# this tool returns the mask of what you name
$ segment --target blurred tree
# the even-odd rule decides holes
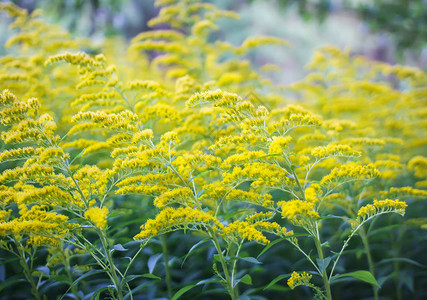
[[[301,16],[306,20],[310,20],[314,19],[320,22],[324,21],[328,14],[339,10],[344,12],[356,14],[362,21],[366,23],[370,30],[374,32],[385,33],[389,34],[395,45],[399,56],[402,56],[403,52],[408,49],[419,51],[427,47],[427,0],[375,0],[371,1],[335,0],[278,0],[279,5],[285,8],[296,6]]]
[[[130,38],[143,31],[147,30],[147,21],[156,15],[157,11],[154,7],[154,0],[45,0],[41,1],[31,0],[12,0],[12,2],[26,9],[30,12],[37,8],[42,9],[47,17],[54,23],[61,24],[69,31],[77,35],[89,37],[98,36],[106,36],[114,34],[123,34],[125,37]]]

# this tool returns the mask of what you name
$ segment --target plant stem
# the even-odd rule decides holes
[[[242,246],[244,241],[244,238],[238,246],[235,256],[236,258],[233,263],[231,275],[231,282],[233,286],[234,284],[234,275],[236,270],[237,258],[238,257]],[[239,292],[237,291],[236,291],[237,293]]]
[[[66,273],[68,278],[69,278],[70,286],[72,292],[76,300],[79,300],[80,298],[78,295],[77,285],[73,285],[73,280],[72,275],[70,269],[69,257],[63,252],[61,252],[63,257],[63,261],[65,268]]]
[[[117,275],[114,263],[105,234],[103,230],[96,228],[97,232],[99,236],[104,249],[104,251],[108,261],[111,277],[115,286],[117,291],[117,295],[119,300],[123,300],[121,285]]]
[[[172,287],[170,270],[169,265],[168,253],[165,235],[162,235],[161,237],[162,243],[163,259],[164,257],[165,266],[166,280],[168,295],[169,299],[173,298],[172,297],[173,291]]]
[[[230,296],[232,300],[236,299],[236,297],[233,285],[230,279],[229,273],[225,258],[221,250],[221,248],[215,234],[211,228],[208,228],[209,235],[211,236],[212,240],[217,251],[219,256],[220,260],[224,273],[226,281],[226,285],[228,286],[228,291]]]
[[[327,298],[328,300],[332,300],[331,290],[330,287],[330,283],[327,275],[326,270],[323,270],[322,275],[321,273],[325,287]],[[324,258],[323,250],[319,239],[316,235],[314,238],[314,240],[319,258],[323,260]]]
[[[369,270],[375,278],[374,266],[370,249],[368,237],[364,228],[362,227],[361,226],[359,233],[360,236],[365,249],[365,250],[367,257],[369,268]],[[378,300],[379,298],[377,288],[374,286],[372,286],[373,291],[375,300]]]
[[[32,288],[31,291],[36,300],[40,300],[42,299],[39,294],[37,285],[36,284],[32,275],[32,271],[28,266],[24,251],[22,250],[23,246],[18,241],[17,246],[17,248],[22,264],[21,264],[24,270],[24,274],[26,278],[30,284]]]

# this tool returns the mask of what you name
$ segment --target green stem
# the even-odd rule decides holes
[[[170,270],[169,265],[168,253],[165,235],[162,235],[161,238],[162,242],[162,246],[163,256],[165,264],[166,280],[167,288],[169,299],[173,298],[172,297],[173,292],[171,278]]]
[[[39,294],[37,285],[36,284],[32,275],[32,271],[28,266],[24,251],[22,249],[23,247],[18,241],[17,246],[19,256],[22,262],[22,266],[24,270],[24,275],[30,284],[32,288],[31,291],[36,300],[40,300],[42,299]]]
[[[76,300],[79,300],[80,298],[78,295],[77,285],[73,285],[73,280],[72,275],[70,269],[69,257],[63,252],[61,250],[63,249],[60,249],[61,252],[63,257],[63,261],[65,268],[66,273],[69,280],[70,284],[71,291],[74,296]]]
[[[233,285],[230,278],[228,269],[226,261],[224,256],[221,250],[219,243],[215,234],[211,228],[208,228],[209,235],[211,236],[212,240],[217,251],[219,256],[220,260],[224,273],[226,281],[226,284],[228,288],[228,292],[232,300],[236,299],[236,297]]]
[[[323,280],[326,292],[327,298],[328,300],[332,300],[332,296],[330,287],[330,283],[327,275],[326,270],[324,270],[321,275],[322,275]],[[314,238],[315,243],[319,258],[323,260],[324,258],[323,250],[319,239],[316,235]]]
[[[233,263],[231,275],[231,279],[232,287],[234,284],[234,274],[235,276],[237,262],[242,245],[243,245],[244,240],[243,238],[241,242],[238,246],[235,256],[236,258]],[[238,297],[239,293],[238,289],[235,289],[236,294]]]
[[[118,278],[114,263],[105,234],[103,230],[97,228],[97,232],[99,236],[104,249],[104,251],[108,261],[110,274],[117,291],[117,296],[119,300],[123,300],[123,298],[121,286],[120,282]]]
[[[375,278],[374,266],[370,249],[368,237],[364,228],[362,228],[364,227],[360,228],[359,234],[361,238],[367,257],[369,268],[369,270]],[[375,300],[378,300],[379,298],[377,288],[374,286],[372,286],[373,291]]]
[[[393,264],[394,274],[396,274],[395,281],[396,279],[395,290],[396,299],[400,300],[404,299],[402,297],[402,291],[400,287],[399,276],[398,276],[400,273],[400,266],[399,261],[395,260],[394,259]],[[396,246],[397,243],[394,235],[392,231],[390,231],[390,239],[392,243],[393,247],[392,246],[393,251],[393,255],[394,257],[398,257],[399,255],[399,250]]]

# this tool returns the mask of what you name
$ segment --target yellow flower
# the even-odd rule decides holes
[[[154,205],[161,209],[162,208],[173,203],[178,203],[186,205],[193,206],[194,204],[194,197],[193,193],[191,189],[187,187],[183,187],[181,188],[177,188],[166,192],[161,195],[154,200]]]
[[[356,180],[368,180],[380,176],[380,172],[377,170],[373,164],[363,165],[351,162],[348,163],[335,168],[331,172],[331,173],[322,178],[321,183],[323,185],[330,185],[336,182],[342,182]]]
[[[311,152],[311,155],[319,159],[323,159],[335,156],[356,157],[361,155],[361,153],[357,151],[352,150],[349,145],[336,145],[332,144],[325,147],[318,147],[314,148]]]
[[[292,139],[292,137],[290,136],[275,136],[274,135],[273,140],[270,144],[269,149],[269,154],[283,154],[284,150],[288,147]]]
[[[291,275],[291,276],[287,282],[288,286],[292,289],[293,289],[298,286],[303,285],[309,285],[309,281],[311,280],[312,276],[312,275],[305,272],[299,273],[294,271]]]
[[[93,207],[87,210],[84,214],[85,218],[92,222],[96,227],[103,229],[105,229],[107,225],[107,216],[109,212],[107,206],[106,208],[105,206],[101,208],[97,207]]]
[[[314,210],[314,203],[300,200],[291,200],[289,201],[281,201],[276,204],[281,207],[282,215],[283,218],[287,218],[290,221],[295,224],[303,224],[307,220],[313,219],[317,219],[321,216]]]
[[[360,208],[357,215],[357,219],[352,224],[353,227],[359,224],[365,220],[370,218],[379,214],[388,213],[397,213],[403,216],[406,210],[407,205],[404,201],[385,199],[387,200],[374,200],[373,204],[369,204],[364,206]]]
[[[146,223],[141,226],[141,232],[134,237],[134,239],[144,239],[148,238],[171,231],[187,228],[189,225],[193,225],[189,228],[194,229],[205,224],[212,226],[214,225],[221,226],[220,222],[213,216],[205,212],[194,209],[188,207],[175,209],[167,207],[158,214],[155,219],[149,219]]]

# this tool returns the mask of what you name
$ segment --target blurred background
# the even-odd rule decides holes
[[[427,0],[232,0],[212,0],[204,2],[211,2],[223,9],[233,10],[241,15],[241,20],[224,21],[221,27],[220,38],[236,45],[249,36],[258,35],[271,35],[281,37],[289,41],[293,45],[290,49],[270,51],[266,54],[254,54],[253,60],[261,65],[267,57],[269,61],[280,65],[282,70],[278,83],[285,84],[300,79],[304,74],[304,66],[309,60],[315,48],[325,45],[333,45],[343,48],[349,48],[354,54],[367,56],[373,59],[390,63],[401,63],[427,69]],[[59,24],[77,37],[86,37],[100,44],[107,36],[120,35],[128,39],[143,31],[152,30],[146,23],[159,12],[152,0],[15,0],[12,2],[30,11],[39,8],[45,12],[45,16],[50,23]],[[0,55],[4,53],[3,45],[8,36],[7,20],[0,20]]]

